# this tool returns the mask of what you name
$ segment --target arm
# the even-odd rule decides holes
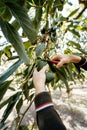
[[[59,68],[63,66],[65,64],[67,64],[71,62],[86,70],[87,70],[87,58],[79,56],[73,55],[61,54],[59,54],[55,56],[52,60],[58,61],[57,67]]]
[[[45,66],[43,69],[38,72],[35,68],[35,70],[33,74],[33,80],[36,91],[35,103],[36,113],[37,119],[37,123],[39,130],[66,130],[66,129],[61,119],[58,114],[54,108],[54,107],[51,97],[49,93],[45,91],[45,83],[46,77],[45,72],[47,68]]]

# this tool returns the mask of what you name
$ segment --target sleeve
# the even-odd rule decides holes
[[[87,58],[81,56],[81,61],[80,62],[75,64],[76,66],[80,66],[79,67],[84,69],[87,70]]]
[[[36,112],[37,123],[39,130],[66,130],[66,128],[63,123],[60,117],[54,108],[51,98],[50,94],[47,92],[43,92],[39,94],[35,97],[35,102],[34,100],[35,104]]]

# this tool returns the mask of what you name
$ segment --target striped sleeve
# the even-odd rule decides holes
[[[52,102],[50,94],[47,92],[43,92],[39,94],[35,97],[35,101],[33,102],[35,102],[35,106],[36,112],[38,112],[49,107],[52,107],[53,106],[53,102]]]
[[[87,70],[87,58],[81,56],[81,61],[78,63],[77,64],[78,66],[86,70]]]

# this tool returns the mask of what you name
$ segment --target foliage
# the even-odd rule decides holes
[[[49,70],[46,74],[47,78],[46,79],[46,83],[49,88],[50,84],[54,89],[58,87],[60,88],[65,87],[66,87],[66,91],[69,93],[70,92],[69,81],[71,81],[75,82],[75,78],[76,79],[84,78],[83,72],[82,70],[79,74],[78,72],[79,68],[77,68],[72,64],[70,63],[69,65],[65,66],[60,69],[57,69],[55,65],[53,65],[45,60],[52,57],[52,56],[58,52],[62,52],[68,54],[74,54],[86,56],[87,54],[86,47],[87,39],[86,35],[87,35],[86,29],[87,31],[87,19],[84,14],[84,10],[85,12],[87,7],[87,2],[79,0],[79,7],[78,8],[74,8],[72,12],[71,10],[65,18],[62,13],[65,5],[67,4],[71,7],[72,7],[72,3],[67,2],[69,1],[57,0],[13,0],[15,1],[9,0],[0,0],[0,23],[1,31],[4,35],[7,41],[4,47],[4,44],[2,40],[0,54],[0,60],[2,63],[4,55],[6,57],[6,61],[10,62],[17,61],[2,74],[0,78],[0,100],[2,101],[0,104],[0,109],[7,105],[7,106],[3,114],[0,125],[0,129],[4,127],[7,122],[6,122],[8,117],[15,107],[18,115],[18,117],[13,121],[17,123],[16,124],[15,130],[24,129],[22,130],[28,129],[28,126],[21,126],[21,123],[26,113],[30,107],[33,101],[34,93],[34,86],[32,81],[32,77],[33,69],[37,66],[38,70],[40,70],[44,65],[49,64],[50,69]],[[24,116],[20,117],[20,112],[22,107],[25,100],[30,101],[30,103],[23,115]],[[15,92],[15,94],[10,97],[10,96],[4,101],[3,102],[3,98],[9,89]],[[13,83],[16,79],[17,80],[17,84],[19,84],[18,88],[13,88],[13,86],[11,87],[12,81]],[[80,4],[84,4],[83,11],[82,9],[80,13],[79,12],[81,6]],[[15,75],[15,78],[10,79],[11,74]],[[15,52],[17,52],[15,56],[13,52],[12,51],[13,47]],[[20,68],[21,72],[19,72],[18,68]],[[2,35],[0,35],[1,40],[2,39]],[[22,69],[22,65],[24,65],[23,67]],[[7,125],[6,128],[8,127]]]

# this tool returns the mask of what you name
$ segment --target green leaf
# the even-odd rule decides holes
[[[74,29],[70,29],[68,28],[69,31],[78,37],[80,37],[80,36],[79,32]]]
[[[2,83],[0,83],[0,100],[1,100],[9,87],[9,86],[12,81],[11,79],[10,81],[6,81]]]
[[[12,91],[16,91],[15,88],[11,87],[8,88]]]
[[[12,12],[14,16],[19,22],[24,31],[30,40],[31,42],[35,42],[36,38],[37,38],[37,34],[32,22],[29,17],[28,18],[27,12],[25,8],[18,5],[19,4],[10,3],[6,3],[7,7],[8,5],[9,7]]]
[[[6,8],[2,16],[5,21],[10,21],[12,17],[12,15],[9,9],[9,8],[6,7]]]
[[[60,70],[58,68],[56,73],[59,79],[63,81],[66,87],[68,93],[69,87],[66,75]]]
[[[38,71],[42,69],[42,68],[48,63],[42,60],[38,60],[37,65],[37,69]]]
[[[47,15],[50,13],[50,10],[52,6],[53,0],[48,0],[47,3],[47,11],[46,9]]]
[[[18,115],[23,104],[23,100],[24,99],[20,98],[16,106],[17,113]]]
[[[68,17],[70,17],[74,15],[78,12],[79,8],[76,9],[69,14]]]
[[[15,19],[11,24],[16,30],[19,30],[20,26],[19,22]]]
[[[80,44],[73,41],[69,41],[70,45],[73,46],[78,47],[76,48],[81,48]]]
[[[51,72],[46,72],[46,83],[48,83],[54,80],[55,77],[53,73]]]
[[[12,100],[12,96],[10,97],[6,100],[4,102],[0,103],[0,109],[1,109]]]
[[[23,93],[26,99],[30,98],[29,97],[29,87],[27,82],[25,82],[22,87],[23,91]]]
[[[6,7],[7,6],[3,5],[5,4],[0,1],[0,16],[2,16],[5,11]]]
[[[13,72],[23,63],[21,62],[23,61],[19,60],[16,62],[10,67],[8,69],[0,78],[0,83],[1,83],[6,80],[9,76],[13,74]]]
[[[19,56],[11,56],[13,57],[8,57],[8,62],[10,60],[19,59]]]
[[[39,30],[41,18],[42,16],[42,8],[36,8],[36,12],[35,17],[33,22],[35,27],[35,29]]]
[[[39,55],[40,57],[43,52],[45,48],[45,44],[43,43],[39,45],[38,45],[36,49],[36,54],[37,58]]]
[[[30,47],[32,46],[31,42],[27,41],[25,43],[24,41],[24,46],[26,50]]]
[[[23,43],[18,33],[12,25],[6,22],[4,22],[0,17],[0,23],[2,31],[8,41],[13,45],[19,56],[26,64],[29,64],[29,59],[25,51]]]
[[[27,126],[21,125],[19,128],[19,130],[29,130]]]
[[[11,46],[8,46],[4,48],[4,52],[7,57],[11,57],[12,55],[11,50]]]
[[[21,93],[22,92],[18,92],[12,96],[12,99],[7,106],[3,114],[3,118],[1,122],[4,122],[8,117],[12,110],[13,110],[14,106],[19,98],[19,97]]]
[[[55,0],[54,5],[53,4],[54,8],[58,8],[59,11],[62,11],[64,3],[64,2],[61,1],[63,0]]]

